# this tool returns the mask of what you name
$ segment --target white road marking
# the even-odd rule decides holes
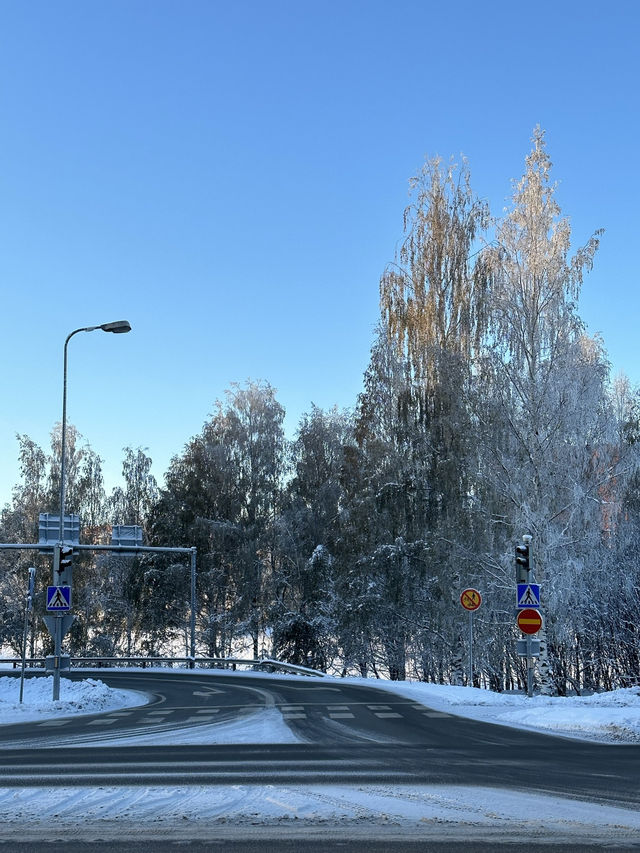
[[[402,718],[402,714],[394,712],[374,712],[376,717],[383,719]]]
[[[354,714],[350,712],[329,712],[329,717],[332,719],[354,719]]]
[[[425,711],[424,715],[431,718],[449,718],[453,715],[447,714],[449,713],[430,711]]]
[[[72,721],[65,719],[57,719],[59,720],[54,719],[54,720],[45,721],[37,724],[40,727],[57,727],[66,725]]]
[[[387,705],[367,705],[367,709],[374,711],[391,711],[391,707]]]

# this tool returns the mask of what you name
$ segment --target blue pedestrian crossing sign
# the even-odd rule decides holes
[[[47,586],[47,601],[46,610],[56,612],[65,612],[70,610],[71,606],[71,586]]]
[[[540,585],[533,583],[519,583],[517,586],[517,608],[540,608]]]

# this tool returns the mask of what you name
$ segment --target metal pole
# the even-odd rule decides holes
[[[468,686],[473,687],[473,611],[469,611],[469,647],[468,670]]]
[[[190,613],[190,654],[191,660],[190,667],[193,668],[195,659],[195,632],[196,610],[196,547],[191,547],[191,590]]]
[[[32,608],[36,568],[31,567],[29,570],[29,584],[25,607],[25,614],[23,634],[22,651],[21,675],[20,684],[19,699],[20,705],[23,701],[24,681],[26,659],[26,650],[28,627],[29,618]]]
[[[532,655],[532,639],[531,635],[527,635],[526,640],[527,662],[527,695],[530,699],[533,695],[533,677],[534,659]]]
[[[54,659],[53,682],[53,701],[59,700],[60,692],[60,662],[61,652],[62,630],[62,616],[57,613],[55,617],[54,638]]]

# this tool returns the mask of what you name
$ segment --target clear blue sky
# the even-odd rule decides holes
[[[123,445],[148,447],[159,480],[172,457],[201,426],[230,383],[250,378],[270,381],[286,409],[289,434],[311,404],[352,406],[360,389],[378,314],[378,279],[400,240],[409,179],[429,156],[468,156],[474,188],[500,213],[522,168],[535,124],[545,127],[561,206],[572,222],[576,246],[602,226],[606,230],[594,269],[584,284],[581,310],[591,332],[602,332],[614,368],[639,383],[638,198],[639,50],[640,3],[629,2],[467,2],[251,0],[0,0],[0,239],[2,406],[0,410],[0,503],[18,478],[16,433],[26,433],[44,446],[61,412],[63,342],[69,330],[126,317],[134,327],[131,335],[81,334],[70,343],[68,417],[103,458],[108,488],[118,482]]]

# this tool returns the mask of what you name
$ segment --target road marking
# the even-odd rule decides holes
[[[283,712],[301,712],[305,709],[303,705],[281,705],[279,709]]]
[[[327,707],[329,711],[348,711],[350,706],[348,705],[328,705]]]
[[[376,717],[381,719],[402,718],[402,714],[394,712],[374,712]]]
[[[431,718],[449,718],[453,715],[446,713],[442,712],[428,711],[424,711],[424,715]]]
[[[165,715],[173,713],[173,710],[158,710],[154,711],[151,711],[147,712],[148,716],[159,715]]]
[[[391,707],[387,705],[367,705],[367,709],[374,711],[391,711]]]
[[[55,720],[55,719],[36,724],[40,727],[57,727],[66,725],[72,721],[65,719]]]
[[[204,716],[192,716],[183,721],[186,723],[201,722],[207,722],[213,719],[215,715],[215,712],[210,714],[208,717]]]
[[[109,725],[119,721],[115,718],[103,718],[101,719],[95,720],[87,722],[86,726],[101,725]]]
[[[265,797],[266,801],[276,805],[286,810],[289,810],[295,812],[299,811],[298,807],[288,804],[270,797]]]
[[[195,713],[199,715],[208,715],[220,713],[219,712],[220,709],[213,709],[209,708],[211,709],[201,710],[197,710]]]
[[[350,712],[329,712],[329,717],[332,719],[354,719],[354,714]]]
[[[283,714],[283,718],[285,721],[299,719],[307,719],[307,713],[285,712]]]

